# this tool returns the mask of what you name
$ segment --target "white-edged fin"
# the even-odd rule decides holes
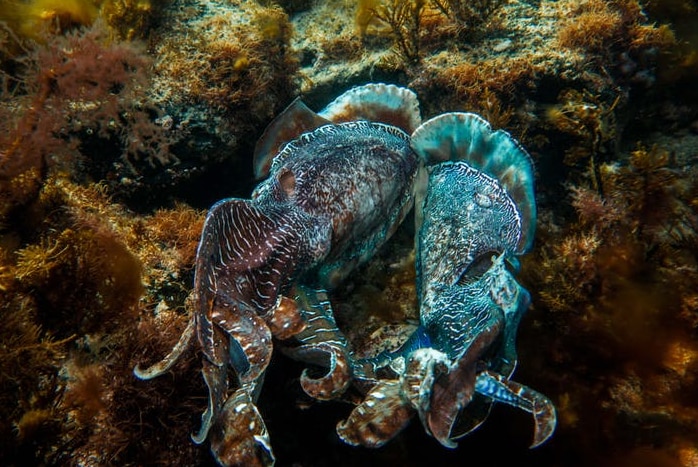
[[[409,133],[415,130],[422,123],[416,94],[411,90],[393,85],[377,83],[352,88],[341,95],[317,114],[322,117],[335,123],[363,120],[383,123],[395,126]]]
[[[321,117],[306,106],[300,99],[297,98],[269,124],[255,146],[253,157],[253,166],[255,178],[258,180],[267,177],[273,159],[284,144],[298,137],[303,133],[311,131],[331,122]]]
[[[535,234],[536,208],[534,189],[534,169],[532,160],[526,151],[506,132],[502,130],[493,131],[489,123],[476,114],[455,112],[440,115],[425,122],[412,133],[412,149],[428,164],[434,164],[446,161],[460,160],[465,161],[474,168],[483,172],[499,180],[515,203],[521,214],[522,220],[522,234],[516,253],[521,254],[530,249]]]

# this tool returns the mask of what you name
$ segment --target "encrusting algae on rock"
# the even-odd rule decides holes
[[[213,465],[209,450],[188,441],[207,403],[198,355],[191,351],[164,377],[145,383],[133,377],[132,366],[151,364],[175,344],[193,309],[194,262],[207,208],[223,197],[249,198],[256,180],[251,166],[254,147],[268,123],[300,94],[311,109],[319,109],[346,90],[372,82],[396,83],[416,92],[424,119],[448,112],[476,112],[520,141],[534,159],[538,218],[535,245],[522,259],[517,281],[531,293],[531,305],[519,328],[517,381],[545,394],[557,408],[557,430],[542,447],[528,451],[531,418],[496,404],[485,424],[448,451],[432,440],[415,421],[379,450],[347,447],[333,434],[337,420],[346,420],[365,395],[352,389],[345,394],[349,403],[319,402],[304,393],[297,379],[304,367],[276,351],[256,404],[266,423],[273,451],[280,464],[420,464],[626,465],[693,466],[697,455],[698,298],[697,233],[698,95],[695,91],[698,12],[694,3],[624,0],[542,1],[326,1],[119,0],[58,2],[4,1],[0,7],[0,263],[0,463],[9,465],[62,464]],[[386,244],[327,296],[349,349],[367,359],[396,350],[419,324],[412,213]],[[464,9],[479,5],[483,8],[468,24]]]

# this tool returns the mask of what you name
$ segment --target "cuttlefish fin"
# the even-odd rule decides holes
[[[264,178],[268,175],[273,159],[280,150],[284,144],[295,139],[303,133],[311,131],[321,126],[331,123],[328,119],[321,117],[306,106],[300,99],[296,98],[289,106],[272,120],[256,143],[253,155],[253,163],[254,175],[257,180]]]
[[[393,85],[377,83],[352,88],[341,95],[318,113],[322,117],[335,123],[363,120],[383,123],[397,127],[409,133],[420,125],[421,119],[417,97],[411,90]]]
[[[423,160],[426,164],[435,164],[446,161],[464,161],[474,168],[498,180],[517,206],[522,218],[522,234],[515,253],[520,254],[529,250],[532,244],[535,231],[536,211],[534,188],[534,166],[531,158],[521,145],[506,132],[502,130],[493,131],[489,123],[476,114],[452,112],[440,115],[425,122],[413,132],[411,142],[412,148]]]

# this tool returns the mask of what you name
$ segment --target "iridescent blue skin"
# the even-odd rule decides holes
[[[423,206],[423,223],[418,240],[418,288],[420,300],[421,323],[431,342],[430,348],[444,354],[453,367],[433,387],[428,410],[420,410],[420,415],[429,432],[444,445],[454,447],[452,439],[460,437],[478,426],[486,418],[490,400],[508,403],[533,413],[536,419],[533,447],[541,444],[551,435],[555,424],[555,413],[552,404],[544,396],[521,386],[506,388],[516,365],[515,337],[521,317],[530,304],[530,294],[519,285],[506,266],[507,258],[513,259],[521,233],[521,218],[516,206],[498,181],[460,161],[442,163],[430,168],[428,190]],[[488,408],[476,407],[466,409],[473,415],[454,426],[457,415],[470,404],[476,392],[485,397],[476,404],[486,404]],[[518,397],[509,397],[512,391],[518,392]],[[536,409],[529,402],[530,398],[535,400]]]
[[[377,367],[386,365],[385,354],[372,362],[356,362],[356,373],[375,382],[366,398],[338,428],[339,435],[348,443],[375,447],[384,444],[399,432],[416,412],[427,431],[446,447],[455,447],[454,440],[470,432],[485,420],[493,401],[515,406],[533,414],[535,423],[534,448],[551,436],[556,423],[554,406],[546,397],[510,379],[516,365],[515,337],[520,320],[530,302],[530,294],[517,283],[506,263],[519,264],[515,257],[530,249],[535,225],[535,202],[533,192],[533,168],[529,156],[509,135],[501,131],[493,132],[487,123],[475,114],[443,114],[424,123],[412,134],[412,147],[426,162],[425,188],[418,190],[416,205],[418,229],[417,242],[417,288],[420,307],[420,327],[400,351],[386,357],[397,378],[376,378]]]

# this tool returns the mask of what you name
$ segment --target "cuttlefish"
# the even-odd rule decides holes
[[[533,414],[535,430],[532,447],[539,446],[551,436],[557,423],[553,403],[540,393],[510,379],[517,363],[515,340],[520,319],[530,303],[530,295],[514,278],[519,256],[528,251],[533,243],[536,214],[533,165],[529,155],[507,132],[493,130],[485,120],[473,113],[446,113],[424,122],[411,136],[411,146],[424,163],[426,173],[417,185],[415,206],[417,230],[416,247],[417,290],[420,309],[420,325],[401,350],[370,361],[358,363],[356,373],[374,383],[364,400],[337,428],[340,437],[350,444],[377,447],[389,442],[417,413],[426,431],[446,447],[456,447],[455,441],[479,426],[486,418],[493,402],[505,403]],[[392,377],[376,377],[380,366],[392,369]]]
[[[216,203],[207,214],[196,256],[192,316],[176,347],[160,362],[145,370],[136,367],[136,377],[149,380],[169,370],[196,336],[203,358],[203,375],[209,391],[208,406],[202,416],[201,429],[191,437],[199,444],[210,438],[214,457],[223,465],[273,463],[274,457],[266,427],[254,403],[272,354],[273,338],[283,341],[293,338],[295,358],[331,367],[327,376],[315,379],[303,373],[303,388],[314,397],[328,399],[345,390],[351,377],[343,340],[335,345],[317,330],[321,323],[333,325],[331,314],[323,307],[325,290],[331,290],[356,267],[370,259],[392,234],[413,206],[414,183],[420,166],[417,154],[410,147],[410,133],[421,123],[415,93],[392,85],[373,84],[349,90],[317,114],[297,99],[268,126],[256,149],[253,162],[256,176],[264,179],[255,189],[250,199],[229,198]],[[231,369],[235,379],[230,383],[227,370]]]
[[[555,425],[555,408],[545,396],[511,379],[516,363],[515,334],[531,297],[514,279],[518,256],[531,249],[536,216],[532,159],[508,133],[492,130],[488,123],[474,114],[446,113],[422,123],[415,93],[393,85],[371,84],[347,91],[317,114],[297,99],[271,123],[257,145],[253,159],[255,175],[262,180],[249,199],[228,198],[213,205],[207,216],[197,252],[191,318],[176,347],[160,362],[147,369],[135,368],[136,377],[147,380],[167,372],[196,337],[203,355],[202,371],[209,395],[200,430],[191,437],[199,444],[209,438],[214,456],[221,465],[270,465],[275,461],[267,428],[255,404],[276,342],[289,356],[325,370],[318,378],[306,370],[299,379],[304,392],[319,400],[339,399],[352,384],[366,395],[336,430],[346,443],[375,447],[389,441],[417,414],[428,433],[447,446],[485,421],[493,402],[505,403],[533,413],[535,424],[534,447],[550,437]],[[415,205],[417,287],[421,324],[400,350],[369,360],[361,360],[335,323],[329,293],[359,266],[371,260]]]

